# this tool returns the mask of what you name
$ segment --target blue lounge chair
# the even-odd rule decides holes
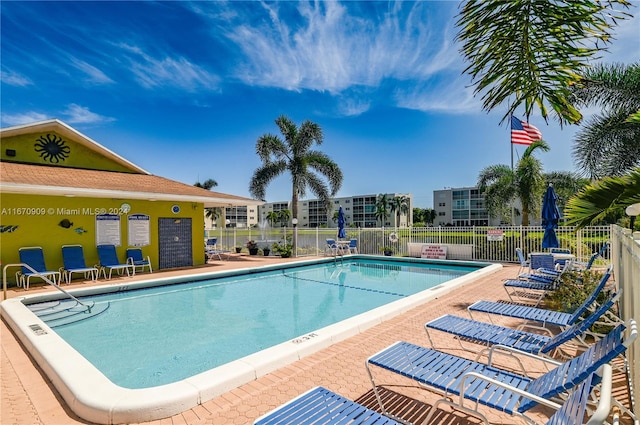
[[[136,271],[144,272],[145,268],[147,268],[151,274],[153,272],[151,262],[149,256],[144,257],[140,248],[129,248],[126,250],[127,262],[132,265],[133,265]]]
[[[617,302],[620,294],[617,294],[604,303],[593,313],[583,320],[570,326],[554,336],[546,328],[535,327],[541,331],[546,331],[545,334],[524,331],[523,328],[511,328],[452,315],[444,315],[425,324],[425,328],[429,341],[434,346],[429,330],[436,330],[448,333],[456,336],[461,346],[466,349],[462,343],[463,340],[488,346],[499,345],[517,349],[524,352],[536,354],[541,356],[552,357],[556,354],[562,354],[561,346],[572,341],[576,341],[576,345],[583,347],[587,345],[582,339],[584,335],[588,334],[592,325],[599,321],[604,314]],[[472,349],[468,351],[478,351]]]
[[[530,267],[529,260],[525,259],[524,253],[520,247],[516,248],[516,253],[518,260],[520,264],[520,268],[518,272],[518,275],[522,274],[524,271],[529,269]]]
[[[62,245],[62,252],[63,261],[62,276],[66,280],[67,284],[71,283],[73,273],[80,273],[84,275],[85,280],[89,278],[93,281],[96,281],[98,276],[99,270],[95,267],[88,267],[86,264],[82,245]]]
[[[606,242],[601,246],[599,251],[593,254],[587,262],[582,262],[576,261],[572,263],[572,267],[576,270],[582,271],[591,269],[595,261],[599,257],[603,257],[610,243]]]
[[[207,256],[207,260],[212,260],[216,258],[219,260],[223,260],[222,255],[225,255],[228,260],[230,251],[225,250],[221,250],[217,248],[217,238],[208,238],[205,244],[205,255]]]
[[[571,268],[571,262],[567,261],[561,271],[553,273],[555,275],[541,274],[528,274],[526,278],[512,279],[508,279],[503,282],[503,286],[511,301],[520,300],[534,301],[536,306],[540,303],[546,294],[550,291],[556,289],[560,282],[564,273]]]
[[[585,300],[573,313],[568,313],[515,304],[480,300],[468,307],[469,312],[473,316],[472,312],[481,312],[489,314],[518,318],[523,320],[539,322],[545,326],[549,324],[564,327],[568,326],[574,323],[595,303],[598,296],[602,291],[611,275],[611,267],[609,267],[590,295]]]
[[[20,271],[16,272],[16,279],[17,285],[29,290],[30,279],[33,277],[38,277],[45,281],[45,282],[50,280],[54,285],[58,285],[61,279],[61,275],[59,271],[48,270],[46,266],[42,247],[36,246],[32,247],[24,247],[19,249],[19,254],[20,262],[27,265],[29,267],[22,267]]]
[[[255,420],[254,425],[286,425],[315,424],[336,425],[340,424],[395,425],[400,423],[367,408],[322,387],[316,387],[297,397],[286,404]]]
[[[343,244],[338,244],[335,239],[326,239],[325,255],[330,255],[332,256],[348,254],[350,249],[346,246],[341,245]]]
[[[358,254],[357,241],[358,243],[357,239],[351,239],[349,245],[349,252],[353,254]]]
[[[365,363],[380,410],[386,415],[390,414],[381,399],[372,371],[373,366],[398,374],[415,381],[424,387],[439,393],[445,393],[445,397],[437,402],[424,422],[428,424],[439,403],[446,403],[457,409],[480,418],[488,424],[488,419],[477,409],[482,405],[516,416],[526,416],[527,411],[538,405],[565,395],[567,391],[582,383],[592,374],[624,352],[637,337],[637,327],[635,321],[631,320],[626,324],[619,325],[603,338],[597,341],[581,354],[563,363],[511,349],[509,351],[518,355],[533,358],[554,366],[551,370],[535,378],[502,369],[493,364],[493,353],[507,348],[499,346],[493,347],[486,364],[405,342],[397,342],[368,358]],[[465,401],[470,402],[475,408],[464,406]],[[613,404],[620,405],[616,400],[612,399]]]
[[[124,270],[127,274],[127,276],[131,276],[135,275],[135,267],[128,263],[121,263],[118,259],[115,246],[113,245],[106,244],[104,245],[98,245],[97,248],[100,265],[100,270],[105,278],[107,278],[107,269],[109,272],[108,279],[111,279],[114,270],[120,275]]]
[[[288,425],[313,424],[342,425],[348,424],[355,425],[392,425],[401,423],[378,413],[322,387],[316,387],[299,396],[282,406],[257,419],[253,425]],[[604,365],[600,370],[601,376],[596,377],[592,374],[588,376],[549,419],[545,425],[583,425],[592,382],[601,379],[599,400],[596,410],[592,413],[587,425],[596,425],[603,424],[608,417],[611,407],[612,379],[612,368],[608,365]],[[540,402],[554,408],[558,408],[557,403],[542,401]]]

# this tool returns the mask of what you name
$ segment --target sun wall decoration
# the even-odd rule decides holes
[[[50,134],[45,135],[47,136],[41,136],[36,140],[35,147],[35,151],[46,161],[53,163],[58,163],[65,160],[69,157],[70,149],[62,138],[58,136]]]

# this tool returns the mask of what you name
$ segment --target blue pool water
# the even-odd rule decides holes
[[[72,323],[53,319],[49,324],[57,333],[114,383],[126,388],[144,388],[175,382],[359,314],[430,288],[473,271],[481,267],[355,259],[338,263],[329,263],[206,280],[85,297],[81,301],[94,304],[94,314]],[[40,308],[36,304],[28,306],[33,310]]]

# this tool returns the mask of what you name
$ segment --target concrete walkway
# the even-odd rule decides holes
[[[501,284],[502,280],[514,277],[518,270],[516,266],[506,265],[503,269],[491,276],[480,279],[398,317],[389,320],[356,336],[338,343],[229,392],[173,417],[146,423],[173,425],[184,424],[249,425],[258,417],[314,386],[321,385],[372,408],[378,409],[364,364],[367,357],[398,340],[403,340],[425,346],[429,345],[423,326],[426,322],[441,315],[451,313],[467,316],[466,307],[477,299],[499,300],[507,298]],[[3,425],[45,424],[50,425],[88,424],[73,413],[21,345],[3,320],[0,325],[2,353],[1,360],[1,383],[2,399],[0,421]],[[409,380],[381,371],[375,375],[379,385],[384,385],[383,396],[394,413],[414,423],[420,423],[429,412],[433,403],[439,398],[436,394],[421,388]],[[207,266],[194,269],[152,274],[160,276],[249,267],[294,259],[236,256],[229,261],[213,261]],[[435,415],[434,424],[478,424],[479,420],[460,413],[452,413],[445,407]],[[463,350],[451,336],[436,332],[437,336],[435,343],[438,349],[469,358],[475,358],[474,354]],[[522,419],[481,407],[491,424],[525,424]],[[618,372],[614,377],[614,396],[628,404],[628,393],[624,376]],[[530,415],[543,424],[552,412],[545,408],[536,408]],[[535,373],[545,373],[543,367],[538,364],[528,364]],[[28,293],[50,291],[46,287],[32,286]],[[20,287],[9,292],[10,297],[19,296],[25,293]],[[499,323],[512,326],[518,322],[502,318]],[[71,287],[91,284],[74,282]],[[623,417],[623,424],[632,423],[628,418]]]

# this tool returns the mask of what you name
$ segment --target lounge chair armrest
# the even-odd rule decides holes
[[[552,333],[550,329],[544,327],[526,323],[521,324],[516,327],[517,330],[532,329],[538,330],[549,335],[550,337],[554,337],[553,331]]]
[[[561,406],[553,401],[543,398],[507,384],[493,379],[476,372],[468,372],[463,374],[463,378],[460,383],[460,405],[462,405],[465,399],[464,394],[467,381],[473,379],[479,379],[510,391],[521,395],[538,403],[558,410]]]
[[[492,366],[492,359],[494,354],[499,354],[500,351],[507,352],[511,355],[518,355],[525,356],[532,359],[551,364],[555,366],[559,366],[563,363],[553,359],[530,353],[519,350],[515,348],[497,344],[489,348],[488,363],[489,366]]]

